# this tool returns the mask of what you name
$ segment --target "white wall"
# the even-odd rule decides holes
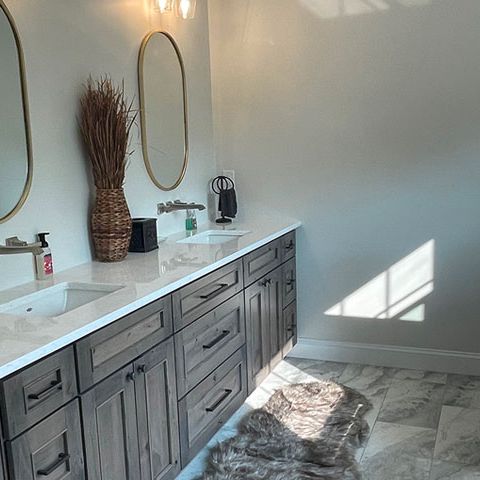
[[[137,98],[137,57],[142,37],[153,28],[163,28],[174,35],[184,56],[188,84],[190,128],[190,164],[184,181],[179,189],[171,193],[159,191],[149,179],[143,163],[138,129],[134,131],[132,143],[136,150],[130,161],[125,188],[132,216],[156,216],[156,203],[177,198],[207,203],[207,184],[216,169],[213,157],[207,0],[198,0],[196,19],[187,21],[152,13],[148,0],[6,0],[6,4],[15,19],[24,48],[30,104],[34,159],[34,175],[32,191],[24,208],[12,220],[0,225],[0,243],[8,236],[15,235],[32,242],[36,232],[46,229],[51,232],[51,242],[56,270],[60,270],[91,260],[88,226],[90,192],[87,163],[79,136],[76,117],[82,85],[89,75],[98,76],[109,72],[117,83],[124,79],[128,98]],[[10,257],[0,256],[0,290],[34,279],[30,254]],[[159,234],[166,234],[184,228],[184,214],[159,217]]]
[[[256,209],[266,212],[277,210],[301,219],[305,225],[299,236],[299,335],[316,339],[471,351],[480,352],[480,163],[480,27],[480,2],[473,0],[210,0],[209,5],[216,154],[219,167],[234,168],[244,216]],[[407,315],[409,321],[398,319],[417,305],[423,306]],[[351,297],[364,284],[367,288]]]

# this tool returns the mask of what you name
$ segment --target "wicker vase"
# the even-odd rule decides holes
[[[132,230],[132,221],[124,193],[123,188],[118,189],[97,189],[95,206],[92,212],[91,221],[92,234],[96,258],[103,262],[115,262],[123,260],[127,256]]]

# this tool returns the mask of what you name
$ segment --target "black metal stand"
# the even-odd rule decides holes
[[[216,176],[212,181],[212,189],[215,194],[220,195],[220,192],[230,189],[235,187],[233,180],[231,178],[224,176]],[[228,224],[232,223],[232,219],[225,217],[223,213],[221,213],[221,218],[216,219],[216,224]]]

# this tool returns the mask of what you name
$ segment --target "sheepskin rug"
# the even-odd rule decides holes
[[[263,407],[252,411],[245,415],[238,425],[238,435],[219,444],[210,451],[205,472],[200,479],[205,480],[309,480],[313,479],[338,480],[352,480],[361,478],[354,455],[357,448],[362,445],[368,434],[368,425],[363,417],[371,407],[370,402],[362,395],[354,390],[331,381],[320,381],[313,383],[294,384],[277,390]]]

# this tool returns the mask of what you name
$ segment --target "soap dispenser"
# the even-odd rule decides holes
[[[187,209],[186,214],[186,229],[188,233],[197,229],[197,220],[195,210],[191,209]]]
[[[46,240],[46,236],[50,234],[47,232],[42,232],[37,234],[39,243],[41,243],[42,253],[38,255],[35,255],[35,260],[36,274],[37,280],[44,280],[50,278],[53,274],[53,263],[51,250],[47,241]]]

